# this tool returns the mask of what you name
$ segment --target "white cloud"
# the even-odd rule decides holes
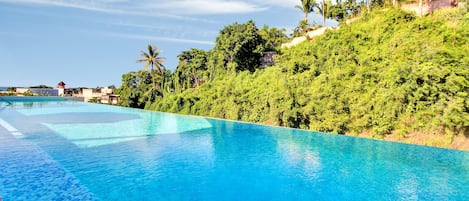
[[[0,2],[16,4],[38,5],[58,7],[64,7],[103,13],[129,15],[144,16],[163,17],[173,19],[188,21],[193,21],[209,23],[216,23],[215,21],[206,19],[190,17],[181,15],[170,14],[162,12],[156,12],[155,8],[148,7],[147,1],[143,0],[139,1],[117,0],[51,0],[0,0]]]
[[[219,32],[217,31],[212,30],[204,28],[194,27],[190,27],[186,25],[163,24],[149,24],[133,23],[127,22],[120,21],[116,22],[101,22],[101,23],[113,25],[123,27],[128,27],[139,28],[143,30],[151,30],[177,32],[180,36],[184,36],[188,35],[193,36],[195,35],[203,37],[216,37]]]
[[[265,10],[266,8],[258,6],[258,4],[248,3],[244,1],[220,0],[147,0],[130,1],[128,0],[0,0],[0,2],[19,4],[29,4],[51,6],[72,8],[106,13],[157,16],[186,19],[193,19],[184,16],[195,14],[224,14],[247,13]],[[282,2],[282,0],[269,0],[271,1]],[[165,14],[168,12],[174,14]]]
[[[65,7],[79,9],[91,11],[103,12],[108,13],[121,13],[124,12],[119,10],[106,8],[100,4],[94,3],[90,3],[83,1],[78,2],[76,1],[70,1],[64,0],[66,1],[54,0],[0,0],[0,2],[12,3],[19,4],[27,4],[44,5],[48,6]]]
[[[130,34],[112,33],[103,33],[104,35],[109,36],[124,38],[134,39],[143,40],[148,40],[164,42],[184,43],[198,44],[207,45],[214,45],[214,41],[196,40],[179,38],[165,37],[151,36],[134,34]]]
[[[297,5],[301,4],[301,0],[254,0],[260,4],[262,4],[266,5],[282,7],[287,8],[292,8],[292,9]]]
[[[146,29],[161,30],[170,29],[174,29],[174,26],[162,25],[154,25],[134,23],[122,22],[104,22],[102,23],[114,25],[127,27],[142,28]]]
[[[159,10],[163,9],[172,13],[175,13],[189,15],[194,14],[198,15],[203,14],[207,15],[222,14],[235,14],[257,12],[267,9],[258,5],[241,1],[212,0],[172,0],[174,1],[157,2],[149,3],[148,6]]]

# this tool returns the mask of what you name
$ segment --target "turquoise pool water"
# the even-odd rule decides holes
[[[0,196],[4,201],[11,200],[469,200],[469,152],[457,151],[350,137],[206,118],[171,114],[53,99],[24,99],[10,100],[11,104],[0,102]]]

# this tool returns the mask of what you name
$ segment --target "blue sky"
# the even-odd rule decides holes
[[[68,87],[91,87],[115,85],[120,87],[122,74],[139,70],[145,65],[135,61],[140,58],[140,51],[145,50],[148,44],[157,45],[162,51],[161,56],[166,58],[165,66],[172,71],[177,65],[177,55],[182,51],[194,48],[208,50],[212,48],[220,29],[235,22],[243,23],[251,19],[260,27],[266,24],[272,27],[283,28],[290,32],[304,16],[294,5],[300,4],[300,0],[0,0],[0,86],[21,86],[25,87],[43,84],[56,87],[58,81],[64,81]],[[322,21],[320,16],[312,15],[311,20]]]

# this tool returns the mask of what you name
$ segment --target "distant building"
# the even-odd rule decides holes
[[[82,88],[81,90],[81,94],[77,94],[74,96],[83,97],[85,102],[88,102],[93,99],[97,99],[98,102],[108,104],[116,104],[120,97],[121,96],[113,94],[114,90],[114,89],[106,87],[100,89]]]
[[[100,102],[104,104],[111,104],[116,105],[118,102],[120,98],[120,95],[112,94],[108,94],[106,95],[102,95],[100,98]]]
[[[106,95],[106,93],[101,93],[101,90],[97,89],[86,88],[84,89],[83,90],[83,94],[84,100],[85,102],[89,102],[90,100],[95,98],[98,99],[103,95]]]
[[[11,88],[17,91],[4,91],[0,91],[0,95],[6,94],[10,95],[23,96],[64,96],[68,97],[67,99],[78,101],[91,102],[95,102],[107,104],[117,104],[119,100],[120,96],[115,94],[113,94],[115,89],[113,86],[93,89],[94,88],[86,88],[82,87],[78,88],[65,88],[66,84],[61,80],[57,85],[57,89],[48,86],[42,85],[25,88],[18,87],[16,88]]]
[[[401,5],[401,9],[412,12],[419,16],[427,15],[427,14],[431,13],[435,10],[439,9],[443,9],[452,8],[458,6],[458,1],[456,0],[433,0],[429,1],[424,1],[420,7],[419,2],[408,4]]]
[[[58,96],[64,96],[65,94],[65,86],[66,84],[62,81],[61,81],[57,84],[58,92]]]
[[[25,88],[19,87],[17,88],[16,89],[16,93],[18,94],[22,94],[28,91],[29,89],[30,88]]]
[[[39,96],[56,96],[58,95],[58,91],[57,89],[43,88],[16,88],[16,93],[19,95],[28,94],[29,91],[30,93],[30,95]]]
[[[33,94],[33,95],[44,96],[58,96],[58,90],[56,89],[40,88],[30,88],[30,89]]]

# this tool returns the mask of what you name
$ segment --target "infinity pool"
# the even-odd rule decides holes
[[[207,118],[146,111],[126,108],[69,101],[55,98],[23,98],[9,100],[11,104],[0,100],[0,196],[4,201],[17,200],[469,200],[469,152],[458,151],[320,133]]]

